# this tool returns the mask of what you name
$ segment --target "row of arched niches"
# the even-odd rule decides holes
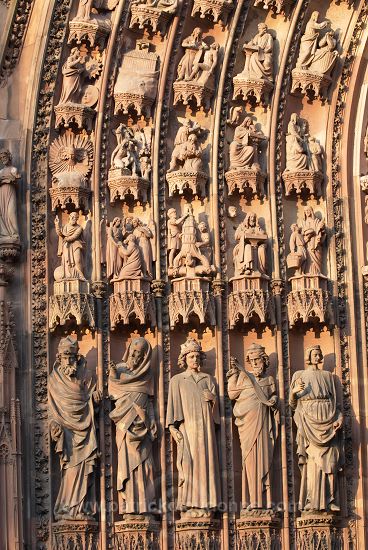
[[[157,0],[152,1],[74,0],[66,17],[50,120],[47,185],[47,369],[48,391],[47,414],[36,422],[49,445],[48,473],[35,491],[47,492],[49,543],[56,549],[290,549],[355,548],[359,484],[352,444],[353,430],[347,332],[343,320],[347,305],[345,245],[353,235],[340,228],[344,219],[339,134],[338,101],[346,90],[345,69],[361,7],[345,1],[297,1]],[[360,175],[364,175],[365,104],[361,103],[360,147]],[[357,193],[362,205],[365,189],[357,180]],[[362,244],[367,236],[361,207]]]

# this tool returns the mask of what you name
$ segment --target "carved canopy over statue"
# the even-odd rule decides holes
[[[338,472],[342,469],[343,457],[343,451],[341,437],[341,429],[343,421],[343,416],[338,403],[337,389],[334,375],[327,371],[319,368],[319,364],[323,364],[323,355],[319,345],[314,345],[305,350],[305,370],[295,372],[292,379],[290,390],[290,405],[294,413],[294,418],[297,428],[297,453],[301,476],[299,503],[299,509],[304,512],[338,512],[340,509],[338,479]]]
[[[124,514],[150,514],[156,511],[155,479],[153,462],[152,443],[157,435],[157,429],[154,411],[154,384],[151,363],[152,349],[150,344],[146,339],[139,337],[131,341],[121,362],[116,364],[112,363],[110,369],[108,387],[110,397],[115,403],[115,407],[109,416],[116,425],[116,441],[118,457],[117,478],[117,487],[119,502],[119,513]]]
[[[245,354],[245,369],[241,368],[235,358],[231,358],[231,367],[227,374],[229,398],[235,401],[233,412],[238,429],[242,452],[243,470],[243,510],[251,511],[253,509],[272,509],[271,481],[270,477],[275,443],[278,435],[279,417],[277,406],[277,397],[275,384],[272,376],[265,376],[265,372],[269,365],[269,359],[263,346],[256,344],[252,344]]]
[[[242,223],[236,228],[235,237],[237,243],[233,250],[234,272],[235,277],[243,275],[250,275],[255,273],[259,274],[266,275],[266,267],[267,235],[265,231],[260,227],[257,216],[254,212],[249,212]]]
[[[87,375],[85,358],[79,354],[78,343],[69,336],[60,340],[57,356],[53,369],[49,377],[49,411],[51,436],[55,444],[55,449],[60,458],[61,482],[54,509],[55,520],[80,520],[93,518],[96,512],[95,467],[97,463],[98,451],[94,405],[99,404],[101,400],[101,392],[97,391],[91,378]]]
[[[213,378],[208,374],[201,372],[201,367],[205,356],[199,343],[192,338],[188,338],[181,348],[181,352],[178,359],[178,366],[184,371],[172,377],[170,381],[166,420],[166,425],[177,445],[178,495],[176,508],[182,512],[182,517],[201,517],[209,515],[216,510],[221,500],[219,462],[216,435],[216,426],[219,422],[219,416],[216,383]]]
[[[19,244],[19,235],[17,215],[16,185],[21,177],[16,167],[12,165],[12,154],[7,150],[2,150],[0,153],[0,161],[2,165],[0,169],[0,244]]]

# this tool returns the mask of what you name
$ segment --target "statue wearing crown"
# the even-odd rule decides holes
[[[79,354],[78,342],[69,336],[60,340],[56,360],[49,378],[49,409],[51,438],[55,443],[55,449],[60,458],[61,479],[60,486],[54,509],[55,520],[91,520],[96,512],[95,473],[98,456],[98,449],[94,408],[101,400],[101,392],[97,391],[94,381],[87,375],[85,358]]]
[[[216,384],[212,376],[200,371],[205,356],[199,342],[189,337],[181,347],[181,352],[178,359],[178,366],[184,371],[172,377],[170,382],[166,423],[177,446],[178,492],[177,509],[181,511],[181,518],[188,518],[211,517],[212,513],[217,509],[221,499],[220,490],[220,477],[219,462],[216,435],[216,424],[219,424],[219,415]]]

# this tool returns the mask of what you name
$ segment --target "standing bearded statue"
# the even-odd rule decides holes
[[[290,405],[294,413],[294,418],[297,428],[297,452],[299,465],[301,472],[301,481],[299,501],[299,509],[304,512],[317,511],[326,511],[335,512],[340,511],[337,473],[342,468],[342,452],[341,427],[344,420],[337,401],[336,383],[333,374],[318,367],[323,361],[323,355],[319,344],[305,349],[305,370],[295,372],[292,379],[290,390]]]
[[[235,400],[233,412],[235,417],[235,423],[238,428],[242,454],[243,471],[242,496],[243,510],[251,511],[253,509],[272,509],[271,481],[270,476],[275,444],[278,435],[279,417],[277,406],[277,397],[275,384],[272,376],[265,376],[265,372],[269,365],[269,359],[263,346],[253,343],[245,354],[245,366],[247,370],[241,368],[235,358],[231,358],[231,367],[227,374],[228,382],[228,391],[230,399]]]
[[[116,442],[118,453],[117,487],[119,502],[119,513],[124,514],[150,514],[156,511],[156,503],[152,446],[157,434],[157,428],[155,419],[153,402],[154,396],[154,383],[151,368],[152,347],[146,339],[140,337],[132,340],[121,363],[111,365],[108,386],[110,398],[115,401],[115,407],[109,415],[116,425]]]
[[[178,366],[186,371],[172,377],[170,381],[167,412],[166,425],[177,445],[178,493],[177,509],[182,512],[182,517],[197,517],[210,516],[212,512],[216,510],[220,501],[220,476],[215,425],[219,423],[219,417],[216,384],[213,378],[208,374],[199,371],[205,355],[202,351],[200,343],[189,337],[181,347],[181,352],[178,359]]]
[[[54,510],[55,520],[74,520],[91,519],[96,512],[95,479],[95,468],[98,456],[95,420],[94,405],[101,401],[101,393],[95,389],[95,385],[86,372],[86,359],[78,353],[78,343],[69,336],[60,341],[56,360],[49,378],[49,398],[50,432],[60,459],[61,475],[61,483]]]

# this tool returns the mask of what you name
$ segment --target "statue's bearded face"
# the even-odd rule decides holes
[[[128,358],[127,363],[130,369],[134,369],[138,367],[142,360],[144,355],[144,350],[142,346],[131,346]]]
[[[191,352],[190,352],[186,355],[186,359],[187,367],[190,369],[195,370],[199,370],[200,366],[200,353],[195,351]]]
[[[248,359],[251,366],[253,372],[256,377],[259,377],[263,375],[265,365],[264,364],[264,360],[261,353],[256,353],[252,354],[249,354]]]
[[[78,366],[77,356],[73,353],[67,353],[65,352],[60,355],[60,370],[69,378],[76,375]]]

